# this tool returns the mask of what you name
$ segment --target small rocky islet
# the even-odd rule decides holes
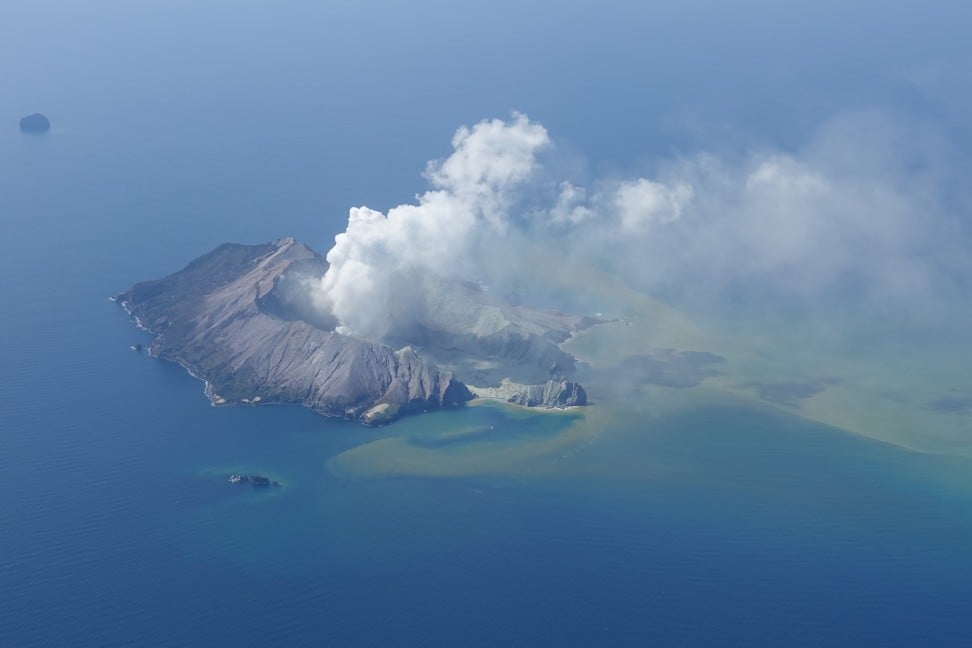
[[[245,475],[234,473],[227,478],[228,483],[233,484],[246,484],[255,488],[282,487],[283,484],[266,476],[257,474],[249,475]]]
[[[45,133],[50,130],[51,126],[49,119],[44,115],[40,113],[34,113],[20,119],[19,126],[21,132],[35,134]]]

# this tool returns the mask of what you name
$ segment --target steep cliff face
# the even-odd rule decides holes
[[[596,324],[598,320],[551,311],[511,305],[482,287],[441,277],[425,276],[419,278],[416,289],[423,297],[422,317],[408,330],[399,334],[394,343],[417,346],[440,366],[449,368],[471,384],[497,386],[504,377],[522,384],[541,384],[550,379],[573,375],[576,369],[574,357],[560,348],[560,344],[577,332]]]
[[[583,387],[575,381],[562,379],[553,379],[541,384],[519,384],[504,378],[498,386],[492,387],[477,386],[472,388],[477,397],[493,399],[528,407],[555,408],[564,408],[588,405],[587,394]]]
[[[565,380],[551,380],[541,385],[525,385],[518,392],[507,399],[509,402],[531,407],[564,407],[583,406],[587,404],[587,394],[581,385],[573,381]]]
[[[260,402],[301,403],[327,415],[356,417],[380,403],[397,414],[458,405],[473,397],[469,390],[449,372],[442,372],[408,348],[396,351],[387,346],[338,334],[333,329],[334,322],[291,297],[290,285],[322,275],[327,265],[315,252],[289,238],[271,244],[254,246],[225,245],[188,265],[184,270],[160,280],[141,283],[116,298],[147,329],[157,335],[151,351],[161,357],[178,362],[208,382],[210,395],[215,402]]]
[[[406,414],[459,405],[475,396],[457,376],[471,376],[481,384],[499,385],[502,378],[512,378],[524,386],[519,394],[505,394],[502,399],[530,406],[563,407],[587,403],[582,387],[564,378],[574,370],[574,359],[557,345],[592,320],[494,303],[472,287],[442,282],[430,293],[442,300],[435,317],[405,337],[377,342],[338,333],[335,318],[317,308],[307,295],[327,270],[327,261],[308,247],[289,238],[260,246],[225,244],[166,278],[140,283],[116,297],[139,324],[156,335],[151,353],[179,363],[208,382],[207,392],[215,403],[301,403],[327,415],[350,417],[372,424],[387,422]]]

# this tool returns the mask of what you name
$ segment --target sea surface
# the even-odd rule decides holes
[[[248,188],[258,171],[240,164],[203,181],[202,144],[186,148],[187,163],[150,163],[171,140],[133,131],[103,122],[59,128],[40,138],[4,131],[0,196],[4,233],[0,275],[0,647],[213,646],[333,646],[960,645],[972,638],[972,490],[966,461],[918,454],[771,411],[720,405],[675,414],[644,428],[636,420],[564,455],[568,468],[560,472],[546,460],[513,471],[432,478],[340,470],[342,452],[394,436],[417,448],[472,453],[515,439],[553,439],[577,416],[534,416],[490,406],[427,415],[386,429],[366,429],[295,407],[211,407],[199,382],[174,365],[133,352],[128,345],[150,341],[108,297],[136,281],[172,271],[218,242],[243,236],[251,243],[294,231],[278,220],[261,221],[245,196],[222,193],[230,185]],[[286,484],[264,492],[226,483],[229,472],[265,473]],[[341,226],[318,215],[312,225],[321,232]],[[307,188],[289,201],[314,205]],[[292,220],[311,238],[312,220]]]
[[[860,81],[883,52],[896,62],[926,48],[906,15],[896,18],[865,47],[851,21],[782,21],[821,34],[803,67],[794,63],[786,31],[763,40],[762,7],[740,25],[747,47],[721,26],[737,10],[708,13],[698,40],[680,37],[698,18],[646,9],[631,21],[622,13],[549,10],[485,6],[472,15],[440,6],[430,22],[403,9],[359,10],[336,2],[291,12],[253,3],[104,3],[95,8],[59,2],[21,4],[2,20],[0,102],[0,648],[367,646],[958,646],[972,643],[972,464],[962,458],[914,452],[793,416],[785,411],[732,400],[616,416],[605,399],[588,412],[543,416],[487,405],[431,414],[372,430],[295,407],[212,407],[200,383],[179,367],[128,349],[150,341],[109,298],[140,280],[163,276],[223,242],[259,243],[290,234],[325,251],[356,204],[385,210],[425,189],[420,174],[427,160],[445,155],[455,127],[519,108],[583,151],[598,174],[717,135],[746,140],[753,130],[776,146],[799,142],[834,111],[902,95],[909,111],[920,103],[887,75],[869,85]],[[53,130],[40,138],[19,134],[16,119],[39,109],[51,118]],[[286,485],[264,491],[226,482],[230,472],[266,474]],[[700,110],[714,110],[708,129],[681,123]],[[609,421],[594,434],[573,438],[578,422]],[[789,63],[755,76],[781,50]],[[563,29],[547,29],[554,13]]]

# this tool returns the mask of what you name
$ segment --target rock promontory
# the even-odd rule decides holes
[[[551,379],[541,384],[519,384],[505,378],[497,387],[473,387],[473,392],[479,397],[499,400],[513,404],[528,407],[555,408],[562,409],[570,407],[584,406],[588,404],[586,390],[578,383],[572,380],[562,379]]]

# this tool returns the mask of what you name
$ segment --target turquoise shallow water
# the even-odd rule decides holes
[[[150,132],[133,121],[102,121],[82,115],[39,140],[4,131],[0,138],[0,208],[4,231],[0,277],[0,646],[417,646],[766,645],[770,646],[963,645],[970,639],[972,500],[967,461],[915,454],[778,414],[741,408],[705,408],[643,426],[635,420],[567,456],[562,473],[545,460],[501,476],[425,478],[334,473],[332,459],[350,448],[391,435],[407,434],[409,445],[450,455],[522,439],[546,440],[564,433],[565,419],[538,419],[494,408],[471,408],[372,431],[286,407],[211,408],[200,384],[178,367],[128,351],[128,344],[148,341],[107,298],[135,281],[168,272],[226,239],[254,242],[293,232],[321,248],[343,220],[344,202],[329,221],[311,158],[244,154],[278,141],[280,134],[240,138],[233,123],[195,135],[185,122]],[[287,485],[261,493],[225,483],[232,471],[265,472]]]

